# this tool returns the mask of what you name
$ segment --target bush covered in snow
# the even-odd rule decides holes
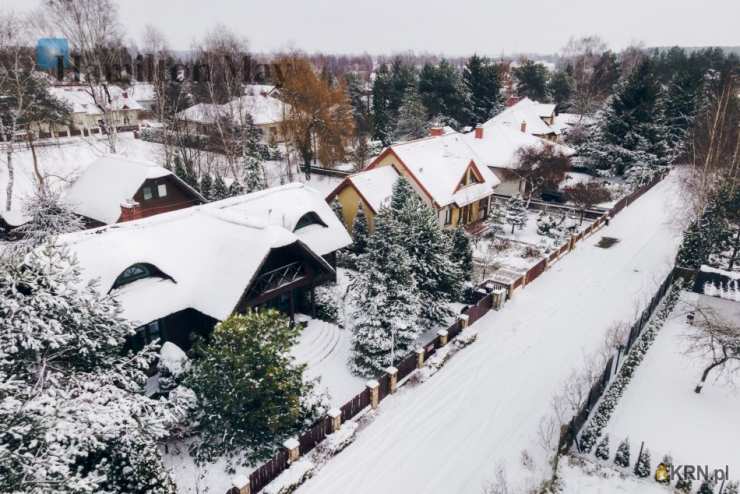
[[[199,461],[208,461],[223,455],[234,459],[238,452],[245,461],[259,460],[270,456],[287,437],[300,433],[302,429],[315,421],[326,410],[323,397],[316,392],[316,381],[304,381],[303,374],[306,365],[297,365],[290,353],[298,338],[300,328],[291,325],[287,318],[274,310],[261,310],[234,315],[217,325],[207,342],[196,345],[197,358],[184,382],[197,395],[197,410],[194,427],[199,433],[198,441],[193,442],[191,449]]]
[[[160,349],[159,358],[157,367],[159,374],[159,387],[161,392],[168,392],[176,388],[179,383],[182,376],[190,368],[190,362],[186,354],[178,346],[171,342],[165,342]]]
[[[634,473],[639,477],[643,478],[647,478],[651,473],[651,464],[650,453],[648,448],[644,448],[637,458],[635,465]]]
[[[316,451],[317,455],[323,458],[327,458],[336,455],[352,443],[356,437],[358,427],[358,423],[352,420],[348,420],[342,424],[339,430],[326,436],[325,440],[323,441],[317,446]]]
[[[677,480],[675,487],[677,492],[688,494],[692,492],[692,480],[687,478],[682,478]]]
[[[659,330],[673,309],[678,299],[682,285],[680,281],[673,284],[669,289],[666,295],[659,305],[643,333],[627,355],[617,375],[607,389],[598,404],[596,410],[581,435],[579,444],[582,451],[590,452],[607,424],[624,390],[629,383],[635,370],[643,360],[645,354],[656,337]]]
[[[629,467],[630,463],[630,446],[629,439],[625,438],[619,445],[615,456],[614,463],[618,466],[625,468]]]
[[[316,317],[321,320],[332,323],[341,325],[340,308],[337,298],[338,297],[336,284],[332,284],[328,285],[323,285],[315,288],[315,299]]]
[[[265,486],[262,492],[266,494],[289,494],[293,492],[302,484],[312,476],[316,466],[309,460],[304,458],[299,460],[294,463],[286,470],[271,482]]]
[[[609,438],[608,434],[605,434],[602,439],[599,443],[597,447],[595,452],[595,456],[600,459],[606,461],[610,459],[609,444]]]

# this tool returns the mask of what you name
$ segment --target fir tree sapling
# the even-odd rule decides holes
[[[249,155],[244,157],[244,186],[246,193],[249,193],[263,190],[267,187],[264,169],[259,157],[254,155]]]
[[[331,204],[331,208],[334,213],[340,221],[340,222],[344,223],[344,218],[342,205],[339,201],[337,197],[335,197]]]
[[[216,326],[209,340],[196,345],[196,358],[184,383],[197,395],[197,413],[195,418],[201,434],[191,448],[199,461],[208,461],[223,455],[249,462],[269,457],[283,441],[312,423],[325,409],[322,396],[317,391],[317,381],[306,381],[303,376],[305,365],[296,363],[290,352],[299,337],[299,326],[293,326],[287,318],[275,310],[269,309],[233,315]]]
[[[509,201],[507,205],[506,216],[506,221],[512,228],[511,233],[514,233],[515,228],[523,229],[527,222],[528,218],[527,209],[521,196],[514,196]]]
[[[692,491],[692,480],[687,478],[681,478],[677,480],[675,487],[677,491],[686,494],[690,494]]]
[[[488,230],[488,235],[495,238],[503,234],[505,231],[504,227],[507,222],[506,213],[502,204],[492,199],[491,202],[489,213],[486,223]]]
[[[600,459],[606,461],[610,459],[609,444],[609,437],[606,433],[603,438],[599,443],[595,451],[595,456]]]
[[[452,252],[453,258],[458,260],[460,271],[462,272],[464,279],[469,281],[472,277],[473,265],[473,251],[469,237],[467,236],[463,227],[458,227],[452,231],[451,236],[452,234],[453,251]]]
[[[642,478],[647,478],[651,473],[650,451],[645,447],[639,455],[635,464],[634,471],[635,475]]]
[[[697,494],[714,494],[714,490],[712,486],[708,481],[707,481],[702,482],[702,483],[697,491]]]
[[[738,483],[739,482],[735,482],[731,481],[726,484],[724,489],[721,494],[739,494],[740,492],[740,487]]]
[[[625,438],[619,445],[614,460],[615,464],[621,467],[625,468],[629,467],[630,463],[630,448],[629,439]]]
[[[233,197],[241,195],[245,193],[244,186],[240,181],[235,179],[231,183],[228,188],[228,197]]]
[[[217,173],[215,179],[213,183],[211,200],[216,201],[229,197],[228,189],[222,176],[220,173]]]

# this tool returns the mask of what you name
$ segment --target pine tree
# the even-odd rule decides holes
[[[182,417],[168,402],[144,397],[142,386],[146,379],[143,370],[152,364],[154,346],[139,352],[122,352],[124,343],[134,332],[132,325],[122,318],[119,306],[109,295],[101,295],[93,283],[83,284],[78,265],[67,249],[50,240],[25,255],[4,252],[0,264],[0,319],[4,322],[0,335],[0,380],[3,384],[0,418],[3,431],[0,440],[0,492],[47,492],[53,484],[55,492],[84,493],[110,492],[115,494],[150,492],[156,494],[174,493],[174,486],[157,450],[157,444]]]
[[[297,364],[290,351],[299,338],[299,326],[291,325],[287,318],[274,309],[264,309],[231,316],[217,325],[208,341],[197,343],[195,360],[185,382],[197,395],[197,416],[206,420],[200,420],[200,435],[191,448],[198,455],[197,460],[207,462],[223,455],[250,463],[270,456],[283,441],[312,423],[324,410],[323,398],[316,391],[317,382],[304,379],[305,364]]]
[[[255,156],[246,156],[244,162],[244,186],[246,193],[255,192],[266,189],[266,182],[264,170],[260,159]]]
[[[202,195],[208,200],[213,200],[213,195],[212,191],[213,185],[213,181],[209,173],[204,173],[201,178],[199,185],[199,189]]]
[[[355,306],[352,348],[352,361],[355,372],[365,376],[374,376],[402,357],[410,350],[420,334],[416,321],[420,308],[420,298],[409,254],[402,246],[400,227],[389,209],[384,208],[375,216],[375,230],[369,238],[366,253],[358,257],[358,272],[352,276],[350,287]]]
[[[515,228],[523,229],[527,222],[528,218],[527,209],[521,196],[514,196],[509,201],[507,205],[506,216],[506,221],[512,228],[511,233],[514,233]]]
[[[635,475],[642,478],[647,478],[651,473],[651,466],[650,453],[648,448],[644,448],[639,455],[635,464],[634,471]]]
[[[568,110],[570,106],[574,83],[572,76],[565,71],[561,71],[555,72],[549,80],[547,90],[552,100],[557,106],[558,112],[563,112]]]
[[[458,260],[459,268],[463,275],[464,279],[469,281],[471,279],[473,271],[473,252],[470,240],[466,234],[464,228],[459,227],[452,230],[452,240],[453,246],[452,253],[452,257]]]
[[[486,58],[474,55],[467,60],[462,76],[464,86],[468,94],[467,103],[467,119],[466,124],[472,126],[483,123],[502,110],[503,104],[500,92],[501,83],[498,71],[495,65]]]
[[[625,468],[629,467],[630,463],[630,448],[629,439],[625,438],[619,445],[614,460],[615,464],[621,467]]]
[[[460,123],[466,121],[466,105],[465,96],[466,90],[463,84],[462,78],[457,68],[444,58],[438,65],[425,64],[420,73],[419,80],[419,93],[430,117],[437,119],[456,128],[460,126]]]
[[[353,240],[352,249],[356,255],[361,255],[365,253],[367,249],[368,238],[369,232],[367,219],[362,204],[359,204],[352,226],[352,236]]]
[[[229,192],[221,174],[217,172],[216,177],[213,183],[211,197],[212,200],[217,201],[229,197]]]
[[[426,136],[428,132],[428,125],[427,112],[422,102],[415,85],[410,85],[406,89],[401,105],[399,109],[393,136],[396,141],[417,139]]]
[[[697,221],[692,221],[683,234],[683,239],[678,252],[676,261],[679,266],[694,269],[698,269],[707,259],[709,255],[707,244],[704,237],[704,233]]]
[[[610,460],[609,443],[609,439],[608,434],[605,434],[603,438],[599,443],[595,451],[595,456],[600,459],[606,461]]]
[[[70,205],[63,200],[60,192],[42,186],[34,190],[33,194],[24,201],[23,210],[28,221],[14,230],[14,234],[20,237],[21,241],[10,244],[11,248],[31,249],[49,241],[53,237],[65,233],[82,230],[84,226],[81,217],[72,211]]]
[[[512,73],[516,81],[516,87],[517,95],[521,97],[528,97],[537,101],[545,101],[547,97],[547,86],[549,75],[546,67],[540,63],[535,62],[530,60],[526,60],[519,66],[513,69]]]
[[[331,204],[331,206],[332,210],[338,219],[343,223],[344,221],[343,210],[342,206],[337,197],[335,197]]]
[[[377,71],[372,90],[372,115],[373,135],[375,139],[380,140],[385,147],[391,144],[392,125],[393,117],[390,107],[390,101],[391,85],[390,76],[387,65],[383,64]]]

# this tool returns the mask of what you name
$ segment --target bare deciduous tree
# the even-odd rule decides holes
[[[583,222],[585,211],[597,204],[611,200],[611,193],[604,186],[594,182],[590,182],[586,184],[580,183],[565,189],[565,193],[568,200],[574,203],[581,210],[580,222]]]
[[[693,319],[692,325],[695,330],[685,335],[687,343],[686,354],[699,357],[706,365],[702,372],[699,382],[696,386],[694,392],[700,393],[710,373],[714,371],[718,378],[724,375],[730,379],[740,371],[740,323],[736,320],[721,315],[714,308],[703,305],[695,304],[688,313]]]

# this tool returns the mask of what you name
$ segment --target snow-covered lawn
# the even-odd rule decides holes
[[[636,457],[642,440],[651,451],[654,467],[666,453],[670,453],[676,464],[709,465],[711,469],[729,467],[731,480],[740,480],[740,457],[737,452],[740,441],[740,389],[724,380],[714,381],[711,375],[700,395],[693,392],[705,364],[695,356],[686,354],[686,335],[696,330],[686,322],[686,313],[692,306],[709,304],[725,318],[740,321],[740,303],[713,298],[682,291],[681,299],[648,351],[614,411],[611,419],[605,430],[609,435],[613,449],[624,437],[629,437],[632,450],[632,459]]]
[[[646,479],[639,479],[630,472],[624,472],[612,465],[606,465],[567,456],[561,459],[559,466],[559,477],[561,481],[562,493],[567,494],[672,494],[672,490],[660,484],[656,483],[652,476]]]
[[[473,326],[481,329],[478,341],[455,357],[427,382],[384,402],[374,420],[345,451],[325,465],[314,477],[298,490],[302,493],[377,493],[423,492],[427,493],[480,492],[485,484],[495,479],[496,466],[505,466],[514,492],[522,492],[529,476],[538,481],[546,475],[545,456],[537,438],[540,419],[548,412],[552,396],[559,391],[574,366],[602,345],[607,330],[614,322],[633,320],[635,303],[647,301],[671,267],[680,236],[672,221],[681,208],[677,177],[671,176],[642,197],[613,220],[602,233],[622,240],[610,249],[595,248],[599,235],[590,237],[533,283],[517,293],[500,312],[491,311]],[[532,470],[522,467],[522,451],[526,449],[535,462]]]

